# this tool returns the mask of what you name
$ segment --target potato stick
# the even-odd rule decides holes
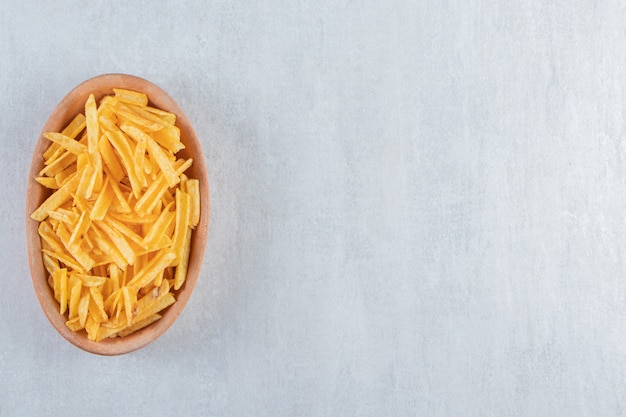
[[[63,129],[61,133],[71,138],[75,138],[85,129],[86,125],[86,117],[82,113],[78,113],[72,121]]]
[[[174,280],[174,289],[176,290],[180,289],[184,282],[186,278],[188,267],[189,257],[190,253],[191,233],[192,235],[191,229],[187,229],[185,240],[183,244],[183,250],[180,256],[178,264],[176,268]]]
[[[102,285],[107,281],[107,277],[80,273],[73,273],[72,276],[78,278],[83,286],[88,287],[98,287]]]
[[[136,175],[135,168],[133,161],[133,153],[128,142],[123,132],[117,130],[113,131],[107,131],[105,133],[109,141],[117,152],[121,159],[122,164],[127,174],[134,195],[138,198],[142,187],[140,182]]]
[[[179,179],[174,168],[164,152],[156,142],[148,135],[136,127],[131,125],[124,125],[122,128],[125,133],[137,141],[139,143],[144,143],[151,157],[161,169],[161,170],[167,181],[168,186],[172,187],[178,183]]]
[[[124,170],[121,164],[116,153],[113,148],[106,135],[107,134],[103,134],[98,143],[98,150],[103,160],[104,164],[105,172],[108,167],[108,171],[107,175],[113,177],[116,182],[120,181],[125,177]]]
[[[75,176],[59,189],[55,192],[36,209],[31,216],[31,218],[37,221],[43,221],[47,216],[49,211],[53,211],[71,198],[71,194],[75,191],[81,177]]]
[[[149,224],[154,223],[159,216],[156,214],[148,214],[142,217],[141,217],[134,213],[111,213],[111,217],[116,219],[126,224],[132,225]]]
[[[85,330],[87,331],[88,339],[94,341],[95,341],[100,327],[100,322],[99,322],[95,319],[91,313],[87,315],[87,319],[85,325]]]
[[[57,252],[51,251],[47,249],[42,249],[42,252],[59,261],[63,264],[77,271],[84,271],[83,267],[68,254],[64,252]]]
[[[176,191],[176,215],[175,230],[172,244],[172,248],[176,254],[176,257],[171,264],[171,266],[177,266],[181,258],[184,251],[184,246],[187,233],[189,226],[190,195],[178,189]]]
[[[141,183],[143,188],[147,187],[148,185],[147,179],[144,170],[146,150],[146,141],[139,141],[136,146],[133,157],[135,173],[139,182]]]
[[[125,238],[118,232],[103,222],[96,222],[97,228],[102,230],[107,236],[123,256],[127,264],[134,264],[135,257],[135,253],[129,245]]]
[[[148,98],[146,94],[130,90],[118,88],[113,89],[115,95],[113,96],[117,99],[124,102],[134,104],[140,106],[146,106],[148,103]]]
[[[134,207],[135,212],[141,216],[144,215],[149,214],[151,210],[158,201],[164,192],[165,193],[167,190],[167,183],[165,179],[161,174],[158,179],[150,185],[144,193],[138,200]]]
[[[169,249],[160,250],[157,255],[137,274],[133,278],[127,285],[131,286],[135,286],[139,288],[145,286],[155,278],[159,271],[167,267],[176,256],[174,252]]]
[[[176,121],[176,115],[170,112],[165,111],[154,107],[149,106],[145,106],[144,109],[149,112],[156,115],[162,119],[166,122],[172,125],[174,125]]]
[[[94,168],[90,165],[86,165],[82,171],[80,177],[80,181],[77,187],[76,194],[86,199],[90,197],[93,188],[90,188],[92,175],[94,174]]]
[[[159,237],[163,235],[169,224],[175,217],[175,213],[169,211],[173,204],[171,203],[166,206],[157,219],[152,225],[148,232],[145,236],[141,245],[146,248],[150,247]]]
[[[86,126],[88,141],[88,151],[90,155],[97,153],[98,144],[99,136],[99,130],[98,113],[94,95],[90,94],[85,104],[85,108]]]
[[[156,313],[152,315],[119,331],[117,336],[123,337],[127,336],[153,323],[161,318],[162,316]]]
[[[92,166],[93,170],[92,176],[90,178],[86,193],[86,198],[90,198],[94,191],[100,192],[102,187],[103,181],[103,172],[102,159],[99,153],[96,152],[95,154],[90,156],[90,165]]]
[[[111,217],[104,218],[105,223],[122,234],[123,235],[132,241],[143,247],[142,241],[143,241],[142,237],[130,228],[123,223]]]
[[[70,238],[70,234],[65,224],[61,223],[57,228],[56,232],[62,242],[67,250],[71,255],[82,267],[81,269],[84,271],[88,271],[94,266],[95,262],[86,252],[84,252],[80,246],[70,246],[69,242]]]
[[[112,292],[107,298],[104,302],[104,307],[106,312],[110,319],[114,314],[117,306],[122,296],[122,292],[119,288]]]
[[[43,241],[47,243],[53,251],[57,252],[61,252],[61,253],[65,251],[64,247],[62,243],[48,222],[43,222],[39,224],[38,230],[39,234]]]
[[[35,180],[40,184],[47,188],[55,190],[59,188],[59,186],[54,177],[36,177]]]
[[[80,323],[80,317],[77,316],[65,322],[65,324],[71,331],[76,332],[81,330],[84,328]]]
[[[67,310],[69,294],[68,293],[68,277],[66,267],[58,270],[62,272],[60,278],[60,301],[59,299],[60,307],[59,314],[64,315]]]
[[[125,124],[133,124],[139,127],[143,130],[152,132],[164,128],[160,123],[156,123],[146,119],[133,112],[128,106],[118,101],[114,107],[114,111],[119,120],[121,118],[120,128]]]
[[[60,266],[58,260],[45,253],[42,254],[43,262],[44,266],[47,272],[51,275],[58,269],[60,268]]]
[[[121,207],[121,213],[131,213],[132,210],[119,186],[119,184],[111,180],[109,184]],[[106,167],[105,170],[104,168],[106,174],[112,176],[108,174]]]
[[[195,179],[189,179],[185,185],[185,191],[190,195],[191,201],[189,220],[190,226],[193,228],[195,228],[199,222],[200,214],[200,199],[199,180]]]
[[[57,270],[52,274],[53,290],[54,297],[59,303],[60,301],[60,296],[61,286],[60,282],[62,274],[67,274],[67,269],[65,268],[61,268]]]
[[[89,311],[97,322],[100,323],[107,321],[108,317],[104,309],[104,301],[101,292],[95,287],[89,287],[90,299]]]
[[[74,163],[55,175],[54,177],[59,187],[61,187],[64,185],[75,176],[77,176],[76,169],[76,164]]]
[[[62,172],[67,168],[77,161],[77,155],[70,153],[72,152],[64,151],[64,153],[50,164],[46,166],[41,170],[39,171],[38,175],[43,176],[54,177],[58,174]]]
[[[78,307],[78,315],[81,329],[85,327],[86,321],[89,311],[90,294],[88,290],[83,289],[79,302]]]
[[[169,306],[175,302],[175,296],[169,292],[156,300],[150,303],[143,309],[138,309],[138,313],[135,317],[133,322],[140,322],[146,318],[152,315],[161,311]],[[143,297],[145,298],[147,297],[151,298],[151,295],[147,295]]]
[[[137,256],[154,253],[162,249],[170,247],[172,245],[172,241],[167,235],[163,235],[158,238],[158,240],[149,247],[151,248],[145,249],[138,247],[136,248],[136,252]],[[174,222],[169,223],[172,225]]]
[[[162,118],[153,113],[146,110],[145,107],[129,104],[128,103],[128,108],[142,118],[147,120],[158,124],[164,127],[172,124],[169,123]]]
[[[78,316],[78,307],[81,295],[82,284],[80,280],[71,275],[70,278],[70,288],[69,307],[68,318],[72,319]]]
[[[176,170],[177,175],[181,175],[191,166],[193,162],[193,158],[190,158],[186,160],[182,160],[180,159],[175,162]]]
[[[124,306],[125,314],[127,321],[127,325],[131,325],[133,317],[133,310],[135,306],[137,299],[136,294],[136,290],[127,286],[122,287],[122,291],[124,302]]]
[[[164,127],[159,130],[150,133],[151,137],[158,143],[166,149],[175,154],[179,151],[185,148],[184,144],[180,140],[180,129],[173,125],[169,125],[171,126]]]
[[[60,133],[50,132],[44,133],[44,137],[53,142],[58,143],[62,147],[75,155],[79,155],[87,151],[87,147],[72,138],[71,138]]]
[[[94,204],[93,209],[90,213],[90,220],[103,220],[112,202],[116,198],[109,184],[109,177],[107,176],[104,181],[101,192],[99,194]]]
[[[83,236],[87,231],[91,223],[89,214],[89,210],[87,210],[82,212],[77,223],[72,232],[69,240],[68,245],[74,250],[79,249],[83,241]]]

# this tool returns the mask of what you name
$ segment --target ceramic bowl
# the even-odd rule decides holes
[[[56,331],[68,341],[79,348],[92,353],[103,355],[116,355],[128,353],[144,347],[158,338],[173,324],[180,315],[191,295],[200,273],[207,240],[209,220],[209,193],[207,173],[201,146],[188,119],[177,103],[163,90],[149,81],[135,76],[123,74],[105,74],[90,79],[82,83],[69,92],[54,109],[43,127],[35,146],[27,183],[26,214],[26,228],[29,264],[35,293],[45,315]],[[84,112],[84,104],[90,93],[94,95],[97,101],[104,96],[113,94],[113,88],[123,88],[147,93],[151,105],[176,114],[177,118],[176,124],[181,131],[181,140],[186,148],[178,152],[176,157],[193,158],[193,165],[186,171],[187,177],[200,179],[201,211],[199,224],[192,235],[191,248],[187,277],[183,286],[175,292],[176,302],[162,312],[162,318],[149,326],[126,337],[107,339],[97,342],[89,340],[84,330],[79,332],[72,332],[65,325],[66,317],[59,314],[59,307],[47,282],[47,272],[43,266],[40,238],[38,234],[38,222],[30,218],[30,214],[49,196],[50,192],[34,180],[43,166],[43,153],[51,143],[43,137],[43,132],[60,131],[70,122],[77,113]]]

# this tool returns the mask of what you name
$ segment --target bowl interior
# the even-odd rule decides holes
[[[209,221],[209,194],[207,173],[201,146],[189,121],[180,107],[167,93],[153,83],[135,76],[123,74],[105,74],[88,80],[80,84],[64,97],[54,110],[44,126],[35,146],[27,183],[26,226],[28,258],[34,288],[40,304],[46,316],[55,329],[66,339],[77,347],[89,352],[104,355],[115,355],[127,353],[142,348],[156,339],[168,329],[181,313],[191,294],[199,275],[206,245]],[[90,94],[94,94],[97,101],[106,95],[113,94],[113,88],[123,88],[142,92],[148,95],[150,105],[175,113],[177,117],[176,125],[181,131],[181,140],[186,148],[176,153],[178,157],[193,158],[193,165],[186,171],[187,177],[199,179],[200,185],[201,205],[200,222],[192,234],[188,273],[184,285],[175,293],[176,302],[164,311],[160,320],[126,337],[107,339],[97,342],[89,340],[84,331],[73,332],[65,326],[66,317],[59,315],[58,304],[47,282],[47,272],[43,266],[40,238],[38,234],[38,222],[30,218],[30,214],[49,196],[50,192],[34,180],[43,166],[43,154],[50,142],[42,136],[44,132],[60,131],[79,113],[84,113],[84,104]]]

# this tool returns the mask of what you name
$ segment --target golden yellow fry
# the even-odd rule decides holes
[[[131,213],[132,210],[125,197],[123,192],[121,190],[119,184],[114,181],[110,181],[109,185],[113,191],[113,192],[116,197],[117,202],[119,203],[119,207],[117,209],[117,213]],[[106,173],[106,168],[105,171]]]
[[[118,336],[123,337],[127,336],[153,323],[163,317],[157,313],[152,315],[123,329],[118,332]]]
[[[78,278],[82,286],[87,287],[98,287],[102,285],[106,282],[107,278],[108,277],[79,273],[72,273],[72,276]]]
[[[43,262],[44,266],[47,272],[51,275],[58,269],[60,268],[60,266],[58,260],[45,253],[42,254]]]
[[[48,212],[52,211],[56,209],[71,198],[71,194],[76,190],[81,177],[75,176],[55,192],[36,209],[31,216],[31,218],[37,221],[42,221],[48,216]]]
[[[122,292],[119,288],[112,292],[107,298],[104,302],[105,311],[110,318],[115,315],[115,313],[121,298],[122,298]],[[110,320],[105,323],[107,323],[111,320]]]
[[[68,242],[68,246],[74,250],[78,250],[83,242],[83,236],[87,231],[91,223],[89,214],[89,210],[84,210],[81,214],[76,225],[75,225]]]
[[[87,331],[88,339],[94,341],[95,341],[100,327],[100,322],[98,322],[91,313],[87,315],[87,319],[85,325],[85,330]]]
[[[84,289],[80,298],[78,306],[78,315],[81,329],[85,327],[86,322],[89,311],[90,294],[88,290]]]
[[[161,170],[168,184],[168,186],[173,187],[179,182],[179,178],[172,164],[165,153],[157,143],[148,135],[133,125],[126,125],[121,128],[124,132],[140,144],[144,144],[146,150],[146,147],[153,161],[154,160]],[[143,160],[142,162],[139,166],[143,166]]]
[[[157,253],[153,259],[137,274],[133,278],[127,285],[140,288],[148,284],[156,277],[160,270],[162,270],[169,265],[176,256],[176,255],[171,249],[163,249]]]
[[[90,94],[85,104],[85,110],[86,126],[88,141],[88,151],[90,155],[95,155],[98,151],[99,130],[98,113],[94,95]]]
[[[115,95],[114,97],[119,100],[128,103],[134,104],[140,106],[147,106],[148,102],[148,98],[146,94],[130,90],[118,88],[113,89]]]
[[[93,209],[90,213],[89,218],[92,220],[103,220],[111,204],[115,198],[115,195],[112,189],[109,185],[109,177],[107,176],[104,181],[101,192],[99,194],[94,204]]]
[[[180,129],[173,125],[169,125],[171,126],[164,127],[159,130],[150,133],[150,134],[154,140],[166,149],[168,149],[171,153],[175,154],[179,151],[185,148],[185,147],[180,140]]]
[[[35,180],[42,185],[47,188],[52,189],[58,189],[59,187],[58,183],[54,177],[36,177]]]
[[[92,177],[95,171],[91,165],[87,165],[80,171],[80,181],[77,187],[76,192],[77,195],[86,199],[89,198],[93,189],[92,186]]]
[[[131,241],[134,242],[143,247],[143,241],[142,237],[124,223],[112,217],[108,217],[103,220],[106,224],[119,232]]]
[[[191,201],[189,220],[189,223],[192,228],[195,228],[199,222],[200,214],[200,195],[199,180],[195,179],[190,179],[186,181],[185,187],[185,191],[190,195]]]
[[[136,289],[127,287],[129,286],[123,286],[122,289],[124,304],[125,315],[127,320],[127,324],[130,325],[133,319],[133,310],[137,301],[137,296]]]
[[[164,127],[159,123],[155,123],[140,116],[136,113],[132,111],[129,107],[119,101],[115,106],[115,113],[120,121],[121,119],[120,127],[129,124],[133,124],[139,127],[143,130],[151,132],[156,131]]]
[[[78,317],[78,308],[81,296],[81,292],[82,286],[81,281],[72,274],[69,281],[70,285],[69,308],[68,318],[71,319]]]
[[[111,259],[117,266],[120,270],[125,270],[128,264],[124,257],[118,249],[108,238],[103,235],[98,235],[96,232],[92,237],[98,246],[104,250],[108,254]]]
[[[50,257],[59,261],[66,266],[71,268],[77,271],[84,271],[83,267],[77,262],[68,254],[64,252],[59,252],[53,251],[46,249],[41,250]]]
[[[188,228],[183,245],[183,249],[179,257],[179,261],[175,271],[174,282],[174,289],[176,290],[180,289],[184,282],[186,278],[188,267],[190,251],[190,247],[192,231]]]
[[[64,246],[50,225],[46,220],[45,222],[40,223],[38,230],[39,234],[43,241],[47,243],[53,251],[61,253],[65,252]]]
[[[80,323],[80,317],[77,316],[65,322],[66,325],[71,331],[76,332],[81,330],[85,327]]]
[[[104,308],[104,301],[101,292],[95,287],[89,287],[90,299],[89,310],[95,320],[99,323],[107,321],[108,317]]]
[[[146,107],[143,107],[146,111],[151,113],[157,116],[163,120],[167,123],[173,125],[176,123],[176,115],[170,112],[165,111],[154,107],[148,106],[144,106]]]
[[[74,226],[79,218],[78,214],[68,210],[60,208],[57,209],[48,213],[49,219],[53,219],[64,223],[69,226]]]
[[[66,312],[68,304],[68,300],[69,296],[68,291],[68,277],[66,268],[62,268],[62,269],[57,270],[62,272],[60,278],[60,300],[59,298],[60,308],[59,312],[62,316]]]
[[[71,255],[81,266],[81,272],[90,270],[94,266],[95,262],[80,246],[70,246],[69,242],[70,238],[70,234],[65,225],[66,224],[60,223],[56,230],[56,234],[64,245],[67,250]]]
[[[128,140],[123,132],[116,127],[111,130],[104,131],[107,137],[120,157],[123,166],[128,176],[133,193],[138,199],[141,189],[141,185],[136,175],[133,160],[133,153]]]
[[[161,117],[153,113],[146,110],[145,107],[136,105],[128,104],[128,108],[142,118],[152,122],[160,125],[164,127],[170,125],[170,123],[166,121]]]
[[[161,197],[167,190],[167,181],[161,174],[158,179],[152,183],[144,193],[138,200],[134,207],[134,211],[141,216],[149,214],[154,207],[159,201]]]
[[[143,188],[147,187],[148,183],[144,170],[146,149],[146,141],[138,141],[134,151],[133,158],[135,174],[138,180],[141,184]]]
[[[87,147],[72,138],[71,138],[60,133],[48,132],[43,135],[48,139],[53,142],[57,143],[62,147],[75,155],[79,155],[87,151]]]
[[[150,248],[158,239],[158,238],[164,234],[167,228],[175,216],[175,212],[170,212],[170,209],[173,204],[169,203],[163,210],[157,219],[152,225],[149,229],[142,242],[142,247]]]
[[[135,254],[133,250],[124,236],[104,222],[97,222],[97,228],[102,230],[114,244],[124,258],[127,264],[134,265],[135,258]]]
[[[103,160],[104,164],[104,168],[108,169],[108,176],[112,177],[117,182],[121,181],[125,177],[124,170],[113,148],[106,135],[103,134],[98,143],[98,150]]]
[[[152,315],[161,311],[169,306],[175,302],[175,297],[170,291],[168,293],[157,299],[148,305],[144,308],[139,310],[137,314],[134,318],[135,322],[139,322]],[[144,297],[151,297],[149,294]]]
[[[38,175],[42,176],[55,177],[61,173],[77,161],[77,155],[70,152],[64,150],[62,155],[46,166],[40,171]]]
[[[189,226],[190,202],[190,195],[177,188],[176,193],[176,217],[175,230],[172,245],[172,250],[176,253],[176,258],[172,261],[171,266],[177,266],[181,258],[184,251],[185,240]]]

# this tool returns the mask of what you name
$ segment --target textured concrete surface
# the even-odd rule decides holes
[[[626,416],[626,152],[625,131],[626,67],[625,6],[620,1],[336,1],[92,2],[34,2],[5,0],[0,3],[0,187],[2,290],[0,294],[0,416],[66,415],[309,416]],[[180,319],[162,338],[140,351],[112,359],[80,352],[55,333],[40,310],[31,285],[25,252],[24,215],[26,174],[34,142],[49,112],[72,87],[93,75],[121,71],[144,77],[166,89],[185,109],[202,140],[211,180],[212,222],[204,267],[196,291]]]

